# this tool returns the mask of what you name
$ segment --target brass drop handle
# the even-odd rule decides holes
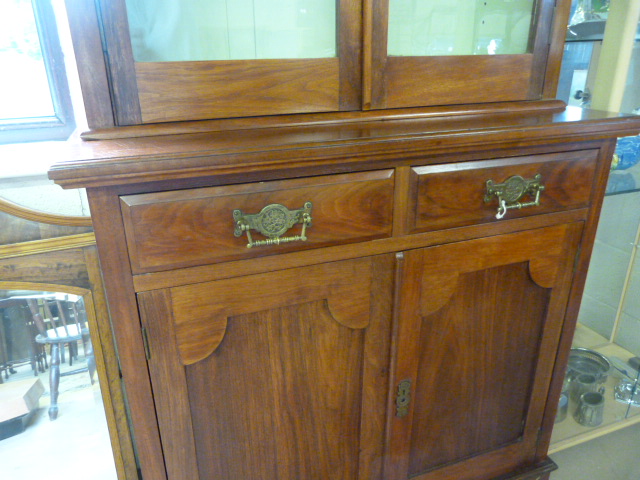
[[[297,241],[307,241],[306,230],[312,223],[311,211],[312,207],[312,202],[306,202],[302,209],[291,210],[280,204],[273,204],[266,206],[257,214],[246,214],[237,209],[233,211],[233,218],[235,222],[234,236],[239,237],[246,231],[248,241],[247,248],[259,246],[277,245]],[[302,229],[300,235],[281,237],[285,233],[297,223],[302,223]],[[253,241],[250,230],[254,229],[269,239],[263,240]]]
[[[411,380],[404,380],[398,384],[398,389],[396,399],[396,417],[403,417],[407,415],[409,410],[409,406],[411,398]]]
[[[491,201],[494,196],[498,198],[498,210],[496,214],[497,219],[503,218],[509,209],[518,209],[540,205],[540,194],[546,188],[541,182],[541,174],[536,174],[533,179],[527,180],[520,176],[512,176],[503,183],[497,184],[490,180],[486,181],[486,192],[484,200],[486,204]],[[526,195],[534,196],[533,201],[525,202],[520,202],[520,199]]]

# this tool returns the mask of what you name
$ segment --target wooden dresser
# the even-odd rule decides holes
[[[616,137],[640,133],[640,119],[568,107],[554,99],[571,1],[538,0],[461,2],[476,11],[453,11],[450,0],[412,2],[433,9],[425,22],[404,2],[375,0],[324,2],[323,13],[310,21],[309,9],[286,10],[291,2],[270,1],[283,34],[305,35],[328,17],[328,53],[261,58],[173,57],[182,36],[154,50],[153,41],[167,40],[153,29],[156,19],[170,30],[189,16],[187,34],[208,30],[215,18],[186,8],[180,20],[149,2],[79,0],[67,3],[90,129],[66,161],[51,168],[50,177],[64,187],[87,189],[142,475],[147,480],[542,480],[555,468],[547,452],[598,217]],[[434,41],[405,42],[407,31],[422,33],[428,23]],[[432,48],[422,53],[403,49],[406,43]],[[202,48],[219,44],[186,39]],[[251,14],[236,29],[244,35]],[[203,11],[222,2],[200,2]]]
[[[49,175],[62,186],[87,188],[144,478],[197,479],[533,479],[545,478],[553,467],[546,454],[615,138],[640,130],[640,119],[560,107],[554,102],[537,111],[333,122],[85,142],[73,161],[55,165]]]

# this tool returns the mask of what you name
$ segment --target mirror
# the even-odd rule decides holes
[[[138,469],[126,408],[126,400],[120,376],[117,354],[112,335],[91,220],[87,217],[72,217],[35,211],[0,198],[0,313],[0,463],[3,477],[19,480],[37,478],[73,478],[79,474],[95,480],[138,480]],[[56,389],[58,393],[57,409],[51,409]]]
[[[92,479],[114,480],[117,476],[89,329],[91,324],[95,324],[95,313],[91,293],[73,289],[69,291],[42,291],[18,289],[0,290],[0,463],[8,478],[38,478],[49,474],[48,470],[66,468],[85,472]],[[26,452],[37,452],[38,461],[34,462]]]

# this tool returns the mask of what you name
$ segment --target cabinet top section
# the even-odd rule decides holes
[[[329,112],[348,112],[435,106],[531,101],[554,98],[571,0],[471,0],[456,3],[449,0],[401,1],[379,0],[321,0],[292,2],[285,0],[171,2],[171,8],[155,0],[77,0],[66,5],[90,127],[96,128],[197,120]]]
[[[210,184],[333,173],[347,169],[360,171],[409,164],[419,158],[422,165],[430,163],[427,156],[433,156],[431,163],[437,163],[437,156],[451,153],[474,152],[496,148],[515,148],[545,144],[596,140],[639,134],[640,117],[563,106],[563,102],[549,101],[546,109],[527,110],[526,102],[516,108],[511,104],[500,113],[493,104],[491,114],[483,106],[454,115],[422,110],[409,109],[357,115],[342,114],[280,117],[276,122],[273,118],[240,120],[231,123],[193,122],[174,127],[115,129],[110,137],[106,132],[94,132],[91,138],[48,153],[60,161],[49,170],[49,177],[65,188],[92,187],[171,182],[171,188],[191,187],[199,182]]]

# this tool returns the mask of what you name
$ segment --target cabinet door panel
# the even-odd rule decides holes
[[[533,462],[538,431],[546,402],[546,395],[567,301],[573,260],[580,230],[580,225],[565,225],[533,231],[480,239],[408,252],[405,256],[397,346],[398,357],[394,377],[395,385],[407,379],[412,382],[411,401],[407,416],[398,417],[393,404],[387,478],[462,479],[492,478]]]
[[[186,368],[192,412],[225,412],[221,415],[208,415],[209,422],[194,422],[194,435],[202,478],[248,479],[257,477],[290,479],[307,478],[357,478],[358,440],[362,359],[360,353],[364,347],[364,333],[362,329],[350,329],[339,324],[332,316],[323,300],[230,318],[225,340],[215,355]]]
[[[361,479],[380,478],[387,382],[386,377],[390,330],[390,291],[393,256],[383,256],[280,271],[139,294],[143,322],[148,331],[151,354],[150,367],[169,477],[203,479]]]

